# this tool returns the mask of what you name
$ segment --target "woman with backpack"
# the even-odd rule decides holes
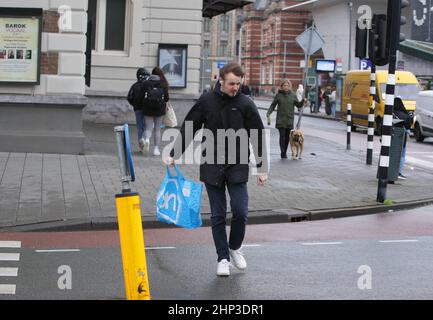
[[[128,93],[127,99],[129,103],[133,106],[134,114],[135,112],[137,130],[138,138],[138,142],[141,150],[143,149],[144,123],[143,103],[144,93],[143,85],[150,75],[149,71],[144,68],[138,68],[136,74],[137,81],[132,85]]]
[[[153,133],[154,142],[153,155],[158,157],[160,154],[159,146],[161,139],[161,127],[166,110],[166,104],[169,100],[168,86],[168,82],[163,72],[159,67],[155,67],[152,71],[152,75],[148,79],[145,88],[144,108],[143,108],[145,127],[144,137],[140,142],[140,146],[143,145],[144,152],[148,153],[150,148],[150,139]]]

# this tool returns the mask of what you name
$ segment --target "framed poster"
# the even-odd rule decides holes
[[[42,25],[42,18],[43,10],[39,8],[0,8],[0,83],[7,83],[40,84],[40,60]]]
[[[187,45],[173,44],[159,44],[158,53],[158,65],[163,71],[166,77],[170,87],[175,88],[186,88],[187,84],[187,51],[188,47]]]

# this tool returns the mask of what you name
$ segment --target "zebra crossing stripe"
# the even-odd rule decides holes
[[[20,257],[20,254],[18,253],[0,253],[0,261],[19,261]]]
[[[18,267],[0,267],[0,277],[18,277]],[[0,284],[0,295],[15,295],[16,291],[16,284]],[[0,261],[19,261],[20,257],[20,253],[0,253]],[[21,248],[21,241],[8,241],[2,240],[0,243],[0,248],[12,248],[14,249]]]
[[[6,284],[0,284],[0,294],[4,294],[15,295],[16,291],[16,285]]]
[[[0,241],[0,248],[21,248],[21,241]]]
[[[18,275],[18,268],[0,268],[0,277],[17,277]]]

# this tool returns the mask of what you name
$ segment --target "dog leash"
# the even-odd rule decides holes
[[[297,131],[298,130],[300,129],[301,119],[302,119],[303,111],[304,107],[301,108],[297,110],[299,110],[298,119],[296,127]]]

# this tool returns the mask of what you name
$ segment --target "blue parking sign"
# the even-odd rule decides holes
[[[360,70],[371,70],[372,64],[370,60],[368,59],[361,59],[360,62]]]

